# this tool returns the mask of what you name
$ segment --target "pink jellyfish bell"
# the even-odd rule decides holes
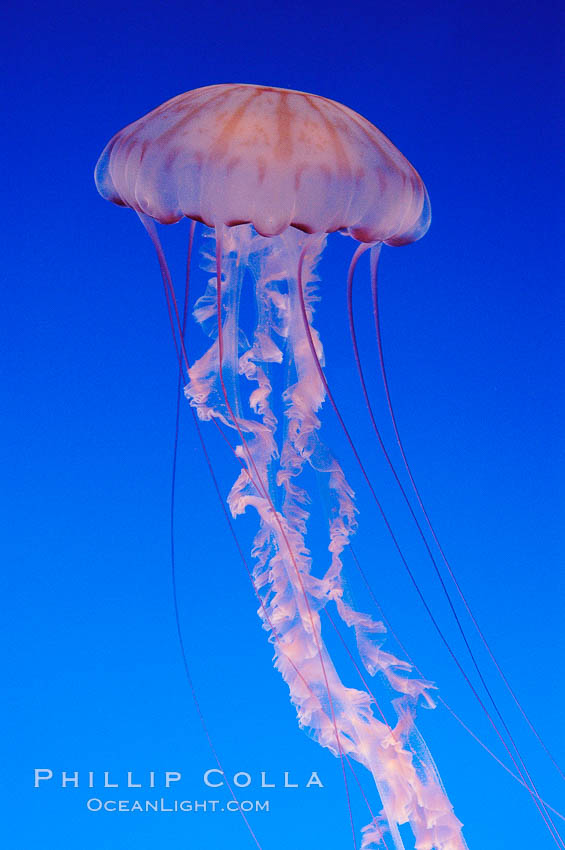
[[[115,135],[102,154],[96,168],[96,184],[103,197],[118,204],[128,206],[163,223],[173,223],[186,216],[216,228],[250,223],[262,237],[278,236],[290,226],[314,235],[344,230],[360,241],[398,245],[418,240],[429,228],[430,210],[424,183],[410,164],[378,129],[348,107],[319,96],[269,87],[246,85],[213,85],[182,94],[170,100]]]
[[[361,850],[386,845],[388,834],[397,850],[404,847],[398,826],[410,822],[418,850],[462,850],[467,846],[430,754],[414,723],[418,703],[434,706],[429,683],[416,675],[411,664],[382,649],[387,628],[367,613],[355,610],[345,599],[341,557],[357,527],[355,497],[341,466],[321,440],[319,412],[327,398],[336,407],[324,374],[322,343],[313,323],[316,296],[315,269],[329,232],[345,231],[360,243],[351,262],[349,283],[361,252],[371,248],[374,274],[380,244],[403,245],[421,238],[430,226],[430,208],[424,183],[410,164],[379,130],[351,109],[320,96],[264,86],[214,85],[176,96],[116,134],[103,151],[96,168],[96,184],[102,197],[137,211],[155,244],[173,318],[178,316],[171,277],[154,222],[169,224],[186,217],[214,229],[215,254],[206,290],[196,303],[194,315],[213,342],[195,363],[189,364],[179,320],[177,349],[187,371],[185,394],[201,420],[211,420],[222,433],[236,436],[234,451],[238,473],[227,500],[234,518],[250,507],[258,514],[258,528],[253,544],[253,587],[260,602],[259,615],[274,647],[274,663],[288,686],[300,726],[342,760],[344,766],[363,765],[373,776],[383,806],[362,831]],[[310,501],[303,476],[310,465],[323,474],[329,502],[327,562],[313,572],[313,557],[306,544]],[[330,602],[354,636],[362,688],[345,685],[337,671],[324,641]],[[379,675],[396,693],[394,726],[381,714],[366,678]],[[241,333],[238,324],[240,292],[251,281],[257,316],[251,336]]]

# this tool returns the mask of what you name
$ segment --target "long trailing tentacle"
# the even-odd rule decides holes
[[[491,715],[487,712],[489,718],[520,776],[523,785],[527,788],[547,827],[558,846],[565,846],[561,837],[541,797],[512,734],[486,681],[456,610],[453,601],[406,492],[400,480],[380,434],[369,397],[359,354],[356,337],[352,303],[353,279],[356,266],[360,253],[358,248],[351,261],[348,277],[348,310],[351,335],[355,359],[365,402],[373,428],[384,456],[407,505],[428,554],[475,670],[508,739],[507,744]],[[400,440],[393,411],[384,364],[380,326],[378,315],[377,284],[377,271],[381,245],[374,245],[371,251],[371,285],[379,355],[386,398],[396,437],[401,448],[401,452],[413,489],[415,484]],[[471,615],[470,611],[432,528],[432,535],[451,576]],[[415,490],[419,504],[430,527],[431,525],[420,498],[419,493]],[[461,672],[464,672],[459,662],[455,659]],[[478,629],[478,623],[473,619],[474,624]]]
[[[180,419],[180,409],[181,387],[184,362],[188,365],[184,344],[191,261],[195,227],[195,222],[191,223],[187,256],[183,318],[181,324],[176,306],[171,277],[155,226],[146,216],[139,215],[155,247],[162,276],[169,320],[179,366],[171,483],[170,524],[171,579],[176,628],[183,665],[193,702],[209,747],[219,769],[222,773],[231,796],[250,835],[258,850],[262,848],[237,797],[232,784],[227,777],[204,716],[190,670],[181,624],[177,590],[175,539],[175,504],[178,446]],[[198,429],[195,412],[191,411]],[[177,330],[180,337],[180,348],[177,339]],[[176,309],[177,326],[175,326],[175,311]],[[184,352],[184,361],[180,351]]]
[[[385,365],[380,317],[377,278],[377,268],[378,258],[375,254],[371,259],[371,286],[373,311],[379,364],[387,406],[397,445],[414,495],[436,547],[469,617],[502,681],[527,724],[563,779],[565,779],[565,773],[542,738],[520,702],[496,657],[473,612],[441,543],[425,506],[406,454],[399,430],[391,396],[387,372]],[[368,407],[373,423],[374,417],[369,401]],[[375,422],[374,429],[378,432]],[[368,402],[368,397],[364,391]]]
[[[446,648],[507,752],[521,778],[528,789],[529,793],[557,846],[564,847],[563,841],[549,814],[544,807],[542,800],[523,762],[507,727],[501,719],[510,741],[516,752],[518,761],[470,679],[433,613],[413,572],[405,557],[390,523],[378,498],[361,458],[327,382],[316,348],[315,341],[310,331],[307,310],[303,293],[300,287],[301,309],[310,349],[317,372],[324,385],[327,395],[356,460],[403,565],[409,576],[424,607],[442,642]],[[372,255],[375,272],[381,245],[377,244],[373,246]],[[355,252],[350,269],[350,277],[352,277],[356,262],[360,254]],[[303,259],[302,254],[299,266],[299,279]]]

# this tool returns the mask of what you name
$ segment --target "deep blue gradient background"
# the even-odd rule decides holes
[[[354,4],[150,3],[22,3],[15,5],[4,24],[4,75],[11,83],[3,138],[3,412],[0,423],[5,486],[3,492],[3,704],[5,844],[12,850],[188,848],[253,847],[237,815],[88,814],[86,789],[32,788],[32,770],[183,771],[184,781],[176,796],[206,800],[201,773],[214,765],[184,678],[174,624],[169,573],[169,500],[177,370],[155,258],[136,216],[100,200],[91,175],[100,150],[115,131],[178,92],[217,82],[256,82],[312,91],[344,102],[376,123],[417,167],[429,188],[434,217],[430,233],[416,247],[383,250],[381,277],[384,344],[399,424],[425,500],[475,612],[524,705],[563,763],[563,643],[563,266],[561,49],[565,27],[550,3]],[[259,626],[255,600],[234,549],[185,408],[182,425],[177,518],[180,604],[193,677],[213,739],[227,770],[267,771],[279,782],[285,769],[300,781],[318,769],[326,788],[273,791],[271,812],[251,818],[264,850],[352,847],[338,761],[298,731],[286,688],[270,665],[272,652]],[[441,707],[420,717],[424,731],[472,850],[554,846],[527,794],[496,765]],[[430,626],[386,541],[335,421],[328,415],[327,434],[352,477],[361,508],[358,551],[387,612],[418,663],[475,732],[503,756],[483,717]],[[432,574],[379,459],[357,389],[344,314],[345,276],[353,241],[334,236],[321,266],[324,298],[316,322],[326,340],[328,377],[433,607],[458,650],[460,645]],[[492,675],[490,679],[543,794],[558,807],[563,785]],[[375,400],[379,389],[363,262],[359,280],[359,331]],[[206,429],[224,494],[235,474],[233,459]],[[347,569],[358,605],[370,605],[349,561]],[[369,820],[357,792],[353,793],[357,829]],[[168,236],[176,252],[186,237],[179,224]],[[238,522],[244,540],[252,532],[253,520]],[[244,798],[265,797],[255,783]],[[198,330],[190,344],[196,354],[203,339]]]

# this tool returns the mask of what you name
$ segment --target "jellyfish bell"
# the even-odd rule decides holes
[[[371,248],[374,270],[380,244],[405,245],[422,237],[430,225],[430,207],[424,183],[411,165],[379,130],[351,109],[320,96],[264,86],[215,85],[178,95],[113,136],[97,163],[95,182],[102,197],[137,211],[153,240],[159,260],[172,321],[177,318],[177,351],[187,373],[185,393],[200,421],[212,420],[218,429],[239,440],[233,451],[239,470],[227,500],[233,517],[254,508],[259,524],[253,544],[253,588],[260,602],[259,614],[273,644],[275,665],[285,680],[301,726],[345,765],[362,764],[373,776],[383,807],[362,832],[361,850],[385,845],[389,834],[397,850],[405,847],[398,826],[409,822],[419,849],[465,850],[465,841],[432,759],[414,723],[417,704],[434,705],[431,683],[415,673],[412,664],[382,649],[386,625],[346,602],[342,557],[358,527],[354,493],[337,458],[321,440],[319,411],[328,398],[336,408],[324,374],[322,342],[314,323],[317,265],[328,233],[344,231],[360,243],[350,267],[349,284],[361,252]],[[206,290],[196,303],[193,315],[213,339],[207,350],[192,364],[188,362],[171,276],[154,223],[170,224],[186,217],[215,229],[216,246]],[[303,475],[310,465],[324,476],[329,502],[327,561],[316,573],[306,538],[311,509]],[[330,602],[351,634],[359,662],[350,654],[363,686],[345,685],[332,659],[325,638]],[[239,300],[246,275],[252,278],[256,321],[248,342],[238,331]],[[377,675],[396,692],[394,727],[382,716],[366,678]],[[277,406],[270,371],[279,366],[286,381]]]
[[[104,149],[96,168],[95,179],[100,194],[111,202],[129,207],[167,225],[185,216],[213,227],[250,223],[261,236],[276,236],[291,226],[310,234],[345,231],[359,241],[403,245],[421,238],[430,226],[430,208],[425,185],[415,170],[383,133],[356,112],[336,102],[320,96],[271,87],[248,85],[212,85],[176,96],[117,133]]]

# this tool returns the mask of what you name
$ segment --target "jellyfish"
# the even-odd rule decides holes
[[[274,664],[286,683],[300,726],[346,765],[361,764],[373,777],[382,810],[371,814],[361,836],[361,850],[384,846],[389,836],[397,850],[404,847],[400,826],[410,824],[417,850],[463,850],[467,845],[433,759],[415,723],[418,706],[435,706],[433,685],[386,646],[387,626],[368,611],[356,609],[347,594],[342,561],[359,523],[355,494],[335,453],[322,437],[324,411],[333,407],[347,432],[325,377],[323,341],[315,323],[319,261],[330,233],[343,233],[357,242],[348,276],[350,284],[359,258],[368,250],[374,276],[381,245],[403,246],[422,238],[430,225],[430,207],[424,183],[410,163],[378,129],[352,109],[320,96],[265,86],[231,84],[208,86],[176,96],[117,133],[106,146],[96,166],[96,185],[103,198],[136,211],[154,243],[166,289],[173,328],[177,322],[177,353],[187,372],[184,393],[200,422],[211,422],[233,448],[235,479],[227,499],[232,518],[253,511],[258,522],[252,548],[253,588],[259,602],[258,614],[274,650]],[[208,348],[192,364],[188,359],[170,275],[156,224],[170,225],[186,218],[205,224],[210,233],[207,286],[196,302],[194,316],[209,338]],[[318,567],[307,542],[312,500],[305,484],[308,467],[323,479],[328,501],[327,560]],[[361,685],[344,681],[328,647],[326,632],[330,606],[352,636]],[[378,714],[369,681],[378,674],[394,693],[394,725]],[[242,290],[251,291],[255,314],[241,322]]]

